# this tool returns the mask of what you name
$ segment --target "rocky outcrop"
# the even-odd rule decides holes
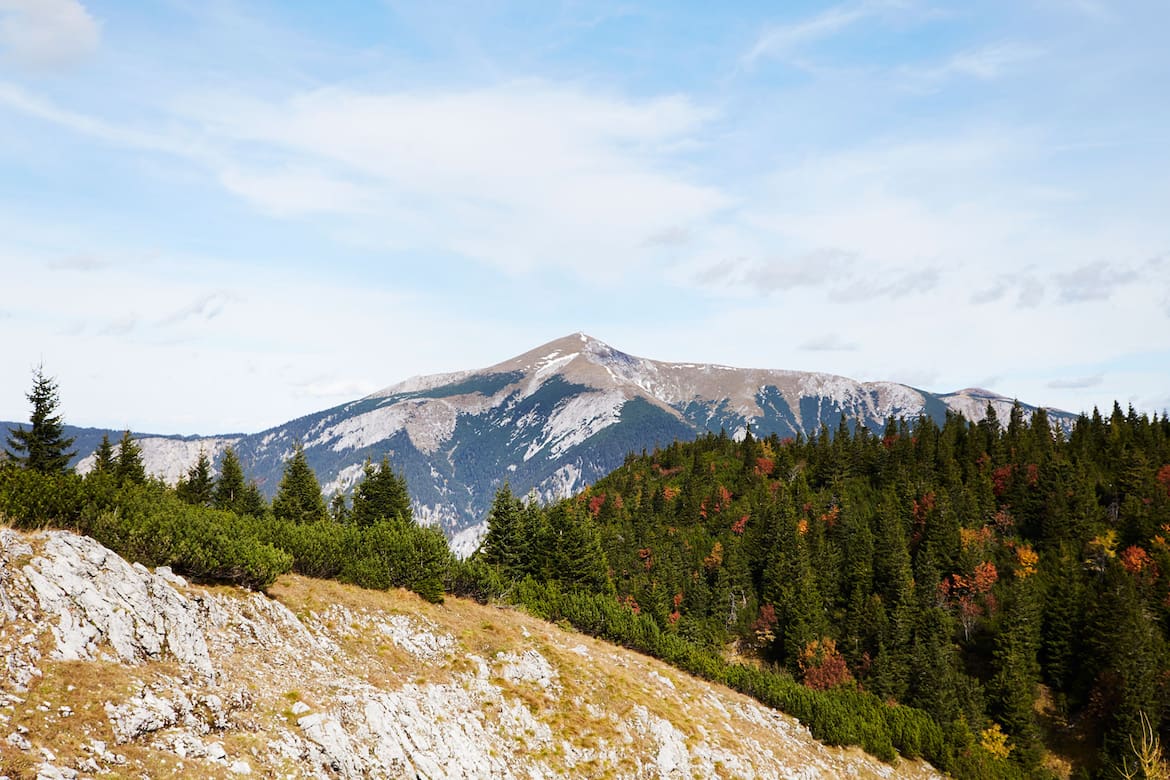
[[[858,751],[824,747],[796,722],[738,694],[697,681],[662,664],[511,611],[454,600],[436,607],[404,592],[380,593],[294,577],[283,578],[267,595],[225,588],[194,587],[172,573],[129,564],[88,538],[57,531],[26,535],[0,528],[0,650],[7,660],[0,672],[0,777],[12,768],[44,778],[118,776],[517,778],[617,776],[650,778],[727,777],[932,777],[934,772],[918,762],[888,766]]]

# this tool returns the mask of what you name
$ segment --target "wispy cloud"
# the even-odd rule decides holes
[[[1024,308],[1034,308],[1042,304],[1046,291],[1044,284],[1037,276],[1031,273],[1013,273],[999,276],[990,287],[978,289],[969,296],[969,301],[973,304],[979,305],[999,302],[1014,294],[1014,305]]]
[[[324,378],[319,377],[298,385],[298,390],[302,395],[312,398],[333,398],[350,399],[363,397],[380,388],[377,384],[364,379]]]
[[[99,331],[100,335],[119,337],[125,336],[137,329],[139,322],[139,317],[135,314],[127,314],[113,319],[107,322]]]
[[[838,284],[841,280],[849,277],[857,257],[851,253],[833,249],[825,249],[811,252],[795,257],[783,257],[755,264],[745,270],[738,281],[757,291],[766,292],[784,291],[805,287],[826,287]]]
[[[741,58],[741,66],[750,67],[762,58],[782,56],[805,44],[829,37],[857,23],[873,13],[875,4],[871,3],[854,4],[834,6],[813,17],[796,23],[770,26],[761,33],[754,44]]]
[[[0,54],[23,67],[39,70],[56,69],[71,65],[87,56],[97,49],[100,39],[100,25],[78,0],[0,0]]]
[[[108,264],[94,256],[81,254],[62,257],[51,260],[46,264],[50,270],[65,271],[94,272],[106,268]]]
[[[0,81],[0,106],[65,128],[77,133],[119,146],[148,151],[161,152],[189,157],[197,157],[201,154],[193,145],[179,138],[173,133],[142,131],[116,123],[107,122],[99,118],[60,107],[52,101],[30,93],[17,84]]]
[[[645,239],[643,243],[644,246],[653,246],[676,247],[685,245],[691,243],[694,237],[691,231],[686,227],[674,225],[656,232]]]
[[[1131,268],[1123,268],[1100,261],[1081,266],[1069,272],[1055,275],[1059,301],[1065,303],[1076,303],[1108,300],[1119,287],[1139,279],[1139,273]]]
[[[1002,42],[957,53],[941,64],[931,65],[903,66],[897,69],[896,73],[905,89],[927,91],[936,89],[952,79],[973,79],[979,81],[993,81],[1014,73],[1025,63],[1043,57],[1045,52],[1038,47],[1012,42]]]
[[[903,297],[930,292],[939,286],[942,276],[940,269],[936,267],[917,269],[895,270],[867,279],[860,279],[843,284],[838,281],[830,296],[836,301],[851,302],[882,298],[895,300]]]
[[[202,295],[191,303],[165,316],[159,321],[159,325],[172,325],[181,323],[188,320],[194,320],[200,322],[206,322],[218,317],[235,297],[229,293],[220,291]]]
[[[1047,387],[1055,389],[1081,389],[1093,387],[1101,385],[1104,380],[1104,374],[1100,373],[1092,375],[1074,378],[1064,378],[1051,380],[1047,383]]]
[[[861,0],[830,7],[815,15],[801,20],[782,24],[773,24],[764,28],[753,44],[739,59],[741,68],[750,69],[761,60],[772,58],[779,59],[794,57],[803,49],[817,42],[832,38],[868,19],[893,12],[903,12],[911,8],[912,4],[909,0]]]
[[[860,348],[857,343],[845,339],[837,333],[830,333],[808,340],[801,344],[799,348],[806,351],[856,351]]]

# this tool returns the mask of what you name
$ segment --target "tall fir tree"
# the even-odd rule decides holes
[[[327,519],[328,513],[318,480],[314,472],[307,462],[302,445],[298,445],[285,467],[277,493],[273,500],[272,507],[274,515],[279,519],[289,520],[297,524],[314,522]]]
[[[30,428],[26,429],[22,426],[9,430],[7,441],[9,458],[29,469],[44,473],[59,473],[67,470],[69,461],[76,453],[68,449],[75,439],[64,437],[64,428],[61,415],[57,413],[59,405],[58,389],[55,380],[45,375],[41,365],[33,371],[33,386],[26,397],[33,407]]]
[[[234,449],[229,447],[225,450],[220,469],[220,474],[212,493],[212,504],[215,508],[231,511],[236,511],[243,497],[246,485],[244,473],[238,457]]]
[[[190,504],[200,506],[210,506],[215,485],[211,472],[211,462],[205,452],[201,449],[196,463],[190,468],[185,476],[176,487],[176,491],[180,498]]]
[[[365,464],[363,480],[355,488],[350,519],[353,523],[361,527],[368,527],[381,520],[390,520],[397,519],[408,523],[413,520],[409,494],[404,477],[394,472],[391,468],[387,457],[383,459],[376,467],[369,461]]]
[[[141,449],[133,439],[129,430],[125,430],[120,441],[117,454],[114,464],[114,475],[119,484],[144,484],[146,480],[146,474],[141,455]]]
[[[115,467],[115,452],[107,434],[103,434],[102,441],[95,450],[94,455],[94,464],[91,472],[97,474],[111,474]]]
[[[526,541],[522,536],[523,506],[520,501],[512,492],[509,484],[505,483],[496,493],[487,516],[487,531],[482,547],[482,556],[487,563],[499,566],[508,576],[519,576],[522,562],[527,558],[528,551]]]

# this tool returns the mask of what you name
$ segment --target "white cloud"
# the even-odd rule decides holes
[[[904,88],[915,90],[935,90],[950,79],[965,78],[981,81],[994,81],[1012,73],[1025,63],[1043,56],[1045,52],[1037,47],[1011,42],[1002,42],[957,53],[941,64],[930,66],[905,66],[896,72]]]
[[[119,146],[196,158],[205,154],[185,139],[162,133],[143,131],[113,123],[81,113],[62,108],[51,101],[30,93],[18,85],[0,80],[0,105],[23,114],[58,125],[77,133]]]
[[[91,272],[100,270],[106,267],[106,263],[98,258],[87,254],[75,254],[49,260],[47,265],[51,270],[67,271]]]
[[[670,96],[630,101],[534,81],[475,90],[426,94],[319,90],[279,100],[214,95],[177,101],[177,112],[199,127],[204,141],[218,150],[218,174],[225,187],[267,213],[288,216],[317,212],[338,214],[352,220],[350,227],[370,242],[402,247],[441,247],[513,272],[555,266],[592,274],[618,271],[647,255],[646,236],[680,237],[678,225],[701,222],[730,201],[719,189],[694,181],[668,164],[676,160],[678,148],[714,117],[687,98]],[[259,171],[246,163],[259,144],[278,162],[274,169]]]
[[[293,217],[316,213],[355,213],[368,212],[373,195],[359,185],[336,177],[309,170],[245,170],[232,165],[219,171],[219,180],[227,190],[247,201],[261,211],[276,217]]]
[[[1059,300],[1064,303],[1079,303],[1091,301],[1108,301],[1119,287],[1139,280],[1140,274],[1134,269],[1121,267],[1100,261],[1083,265],[1068,272],[1055,275]]]
[[[837,333],[829,333],[806,341],[800,345],[800,349],[808,351],[856,351],[859,347],[857,343],[845,339]]]
[[[100,37],[100,26],[78,0],[0,0],[0,52],[22,66],[37,69],[52,69],[73,64],[96,50]]]
[[[1095,387],[1101,384],[1104,380],[1104,373],[1098,373],[1089,376],[1070,378],[1055,379],[1048,382],[1047,387],[1055,389],[1079,389]]]
[[[857,23],[872,13],[873,4],[858,4],[834,6],[811,18],[791,24],[771,26],[764,30],[751,48],[741,57],[741,64],[748,66],[765,57],[776,57],[791,53],[797,47],[829,37]]]

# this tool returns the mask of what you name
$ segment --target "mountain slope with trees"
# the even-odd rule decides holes
[[[978,424],[950,414],[940,426],[931,418],[889,423],[881,436],[842,423],[833,436],[826,427],[812,438],[706,436],[627,458],[625,464],[581,494],[545,509],[520,503],[506,491],[496,497],[481,558],[539,606],[547,582],[609,598],[660,638],[651,643],[666,649],[676,638],[717,655],[730,645],[814,689],[862,691],[927,712],[953,748],[971,739],[977,755],[1002,756],[1028,776],[1062,766],[1052,746],[1071,746],[1077,769],[1118,777],[1147,732],[1168,738],[1170,688],[1170,420],[1120,410],[1080,418],[1067,435],[1040,410],[1030,419],[1017,405],[1002,427],[993,409]]]
[[[441,526],[463,554],[473,550],[483,532],[482,522],[495,492],[506,480],[518,496],[534,491],[543,502],[570,496],[618,467],[627,454],[724,430],[739,439],[749,427],[760,436],[815,436],[820,426],[863,425],[880,432],[889,416],[912,419],[924,414],[942,424],[948,411],[961,411],[970,419],[980,419],[989,404],[1005,419],[1013,401],[977,388],[939,395],[892,382],[863,382],[820,373],[663,362],[629,355],[584,334],[572,334],[485,369],[409,379],[362,399],[312,414],[256,434],[193,438],[141,437],[147,471],[174,482],[205,452],[216,466],[229,445],[266,496],[274,496],[287,461],[299,447],[329,496],[351,493],[367,462],[390,457],[412,486],[413,511],[421,521]],[[1068,427],[1075,417],[1049,409],[1049,420]]]

